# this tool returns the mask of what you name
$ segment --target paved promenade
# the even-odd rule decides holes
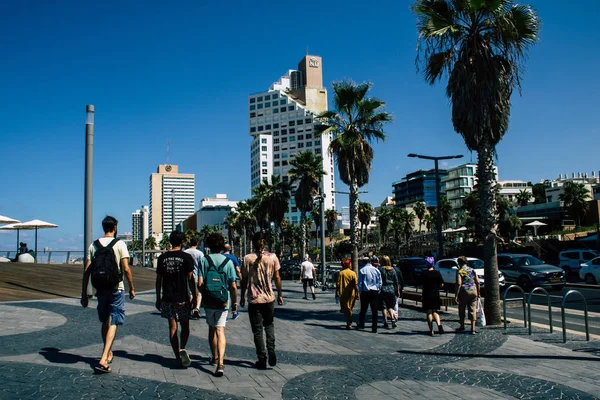
[[[192,330],[188,347],[193,363],[189,369],[174,369],[166,319],[161,319],[154,308],[153,292],[140,293],[133,301],[127,301],[126,324],[119,330],[114,347],[113,374],[94,375],[92,369],[97,362],[102,347],[94,301],[84,310],[76,299],[64,298],[0,304],[0,399],[94,399],[146,398],[275,399],[455,399],[462,398],[485,399],[538,398],[591,399],[600,397],[600,342],[587,342],[579,335],[563,346],[560,334],[536,333],[530,337],[523,328],[499,329],[481,329],[479,335],[449,333],[441,336],[427,337],[423,313],[403,308],[398,328],[373,334],[367,329],[346,331],[332,294],[319,292],[316,301],[303,300],[300,285],[284,282],[286,304],[276,307],[276,325],[278,366],[262,372],[251,367],[256,355],[245,308],[238,319],[227,324],[228,342],[224,378],[215,378],[212,374],[214,368],[208,365],[207,327],[203,319],[191,322]],[[454,313],[443,315],[448,333],[458,326]]]

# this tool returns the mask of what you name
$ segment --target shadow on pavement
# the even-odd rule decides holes
[[[47,348],[42,348],[39,354],[43,356],[48,362],[55,364],[75,364],[81,362],[88,364],[92,370],[99,363],[99,358],[85,357],[78,355],[69,353],[61,352],[61,350],[57,348],[53,348],[45,347]]]
[[[447,353],[424,351],[398,350],[397,353],[406,354],[422,355],[439,356],[454,357],[477,358],[504,359],[522,359],[559,360],[582,361],[587,361],[600,362],[600,358],[599,358],[568,356],[540,355],[505,355],[491,354],[469,353]]]
[[[175,358],[171,357],[167,358],[163,356],[154,354],[148,354],[142,355],[129,353],[123,350],[114,350],[113,352],[114,356],[119,357],[125,358],[133,361],[144,362],[149,362],[157,364],[170,369],[180,369],[180,367],[176,367]]]
[[[12,282],[6,282],[6,284],[14,286],[28,290],[46,294],[59,297],[66,298],[76,298],[74,297],[65,295],[51,292],[42,290],[27,286]]]

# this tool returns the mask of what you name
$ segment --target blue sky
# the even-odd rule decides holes
[[[181,172],[196,173],[197,199],[225,192],[233,199],[249,198],[249,144],[246,107],[248,94],[265,90],[308,52],[323,56],[324,80],[329,89],[333,80],[373,81],[373,94],[385,101],[396,121],[387,128],[388,141],[376,145],[371,181],[361,199],[378,205],[391,191],[391,184],[415,169],[431,167],[427,161],[406,158],[410,151],[438,155],[461,153],[471,159],[459,135],[453,132],[443,83],[430,88],[415,69],[416,29],[408,1],[317,1],[291,2],[257,1],[210,2],[118,1],[88,2],[68,1],[35,1],[3,2],[0,6],[0,48],[4,58],[0,65],[0,147],[2,151],[0,214],[26,220],[37,218],[61,225],[59,229],[40,231],[39,248],[82,249],[85,104],[96,105],[94,198],[94,235],[101,234],[100,218],[109,213],[121,220],[120,231],[131,230],[131,212],[148,202],[148,177],[166,158],[166,144],[170,138],[170,162],[179,165]],[[600,141],[598,105],[600,89],[600,40],[595,29],[600,23],[600,4],[592,0],[579,0],[576,8],[557,1],[530,0],[543,20],[541,42],[531,50],[523,85],[523,97],[514,96],[510,129],[498,148],[499,179],[520,179],[533,182],[565,173],[600,170],[597,154]],[[0,249],[13,249],[15,233],[1,233]],[[345,196],[339,195],[338,206],[348,204]],[[337,190],[346,190],[339,181]],[[34,240],[24,236],[31,246]]]

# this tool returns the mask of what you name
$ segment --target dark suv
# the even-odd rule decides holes
[[[414,281],[420,279],[421,275],[430,267],[427,263],[424,258],[418,257],[411,257],[407,258],[403,258],[398,261],[397,266],[400,270],[405,280],[410,281]]]
[[[498,268],[504,275],[507,283],[515,283],[528,292],[535,287],[540,287],[558,289],[562,289],[566,282],[563,270],[555,266],[547,264],[533,256],[525,254],[498,254]]]

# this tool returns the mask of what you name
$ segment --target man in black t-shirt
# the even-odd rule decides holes
[[[161,313],[161,317],[169,319],[170,340],[176,359],[177,366],[188,367],[191,363],[190,357],[185,349],[189,336],[189,318],[192,304],[196,304],[197,290],[193,276],[194,266],[194,261],[191,255],[181,250],[186,235],[182,232],[172,232],[169,237],[172,249],[159,257],[157,265],[156,294],[156,307]],[[181,345],[180,347],[177,333],[178,327],[178,321],[181,326]],[[188,287],[192,294],[191,303],[188,294]]]

